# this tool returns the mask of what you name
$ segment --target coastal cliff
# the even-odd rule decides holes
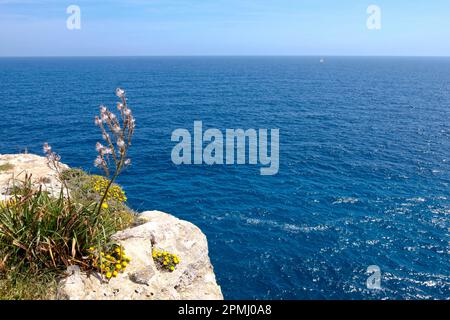
[[[207,239],[200,229],[191,223],[179,219],[169,214],[158,211],[146,211],[138,215],[132,226],[113,235],[112,239],[123,248],[131,259],[126,271],[119,273],[116,277],[106,281],[102,275],[94,271],[88,272],[83,271],[76,265],[69,266],[59,282],[55,295],[55,299],[112,299],[116,300],[175,299],[224,299],[220,287],[217,283],[209,257]],[[0,201],[7,200],[14,180],[19,180],[31,174],[33,183],[40,186],[51,194],[59,193],[62,187],[54,171],[48,167],[46,158],[30,154],[19,154],[15,155],[0,155]],[[155,262],[152,256],[152,251],[161,249],[166,250],[180,257],[180,262],[172,272],[160,268]],[[69,169],[67,165],[62,165],[64,169]]]

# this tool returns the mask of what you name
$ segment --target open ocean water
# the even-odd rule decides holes
[[[315,57],[155,57],[144,58],[0,58],[1,117],[0,136],[0,153],[31,152],[41,154],[43,142],[48,141],[68,165],[94,172],[95,142],[102,139],[92,120],[102,102],[112,108],[115,102],[114,89],[119,86],[125,88],[137,122],[136,134],[131,152],[133,164],[119,179],[127,193],[130,206],[136,210],[162,210],[197,224],[208,237],[211,260],[226,299],[395,299],[450,298],[449,226],[450,198],[450,58],[358,58],[328,57],[323,64]],[[211,128],[280,128],[280,170],[276,176],[261,176],[256,165],[221,166],[193,165],[175,166],[171,161],[171,132],[177,128],[185,128],[193,132],[194,120],[202,120],[204,129]],[[367,289],[368,265],[379,265],[382,274],[380,290]]]

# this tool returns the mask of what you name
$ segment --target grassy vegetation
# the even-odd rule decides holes
[[[126,197],[121,187],[114,183],[117,177],[131,162],[126,156],[134,130],[134,119],[127,105],[124,90],[118,89],[115,94],[122,100],[118,105],[120,118],[116,116],[105,107],[101,105],[100,114],[95,121],[101,130],[102,136],[107,142],[108,148],[97,142],[96,148],[99,153],[94,164],[105,172],[105,177],[87,174],[79,169],[61,170],[60,155],[55,153],[47,143],[44,144],[44,151],[50,169],[55,171],[62,186],[61,191],[57,197],[43,190],[42,185],[47,182],[32,183],[29,176],[11,188],[8,200],[0,202],[0,299],[51,299],[55,297],[57,280],[68,266],[75,265],[88,272],[97,271],[108,279],[117,275],[119,271],[125,268],[130,261],[116,244],[111,241],[111,236],[116,232],[134,224],[135,214],[125,205]],[[112,250],[110,263],[114,262],[116,269],[108,271],[102,257]],[[7,164],[0,166],[0,171],[13,169]]]
[[[69,265],[76,264],[86,270],[93,270],[92,260],[96,258],[88,255],[89,247],[106,248],[112,245],[109,240],[112,234],[133,224],[136,215],[121,202],[111,199],[108,207],[103,210],[96,210],[99,204],[97,198],[102,195],[90,191],[89,185],[92,177],[84,173],[78,172],[78,185],[73,179],[69,180],[71,196],[70,201],[64,197],[63,191],[56,199],[42,189],[35,189],[30,180],[23,182],[21,186],[15,188],[11,198],[0,206],[0,299],[27,299],[46,298],[50,294],[47,288],[53,288],[59,274]],[[30,279],[34,279],[31,286]]]
[[[55,300],[57,283],[56,278],[54,273],[35,274],[32,278],[25,274],[11,272],[13,273],[4,273],[0,274],[0,299],[5,300]]]
[[[91,203],[98,203],[106,191],[107,195],[105,201],[102,205],[103,209],[102,212],[114,218],[112,222],[116,230],[121,230],[132,226],[135,222],[137,216],[135,212],[126,205],[127,197],[126,199],[125,193],[119,185],[113,183],[107,192],[105,187],[109,184],[109,180],[101,176],[95,175],[90,175],[79,169],[68,169],[62,173],[63,178],[70,191],[71,199],[76,202],[87,206]]]
[[[9,163],[5,163],[5,164],[0,165],[0,172],[9,171],[13,169],[14,167],[13,165]]]

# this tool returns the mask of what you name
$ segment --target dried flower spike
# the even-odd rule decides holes
[[[117,103],[117,108],[120,113],[119,118],[104,105],[100,105],[100,115],[95,117],[95,124],[101,128],[103,140],[107,142],[105,146],[98,142],[96,148],[98,155],[94,163],[95,166],[103,170],[106,176],[111,178],[106,191],[106,194],[114,181],[123,169],[131,163],[131,160],[127,158],[127,153],[130,146],[135,127],[135,120],[130,109],[127,104],[124,90],[118,87],[115,94],[119,97],[121,101]],[[101,209],[102,205],[105,200],[105,194],[99,202],[99,212]]]

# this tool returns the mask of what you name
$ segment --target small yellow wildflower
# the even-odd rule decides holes
[[[122,265],[120,264],[116,264],[115,267],[116,269],[120,270],[122,267]]]
[[[169,252],[163,250],[153,249],[152,252],[152,256],[157,266],[168,271],[173,271],[176,269],[176,265],[180,263],[180,260],[178,256]]]
[[[103,210],[104,209],[108,209],[109,206],[108,205],[105,201],[102,205]]]
[[[119,272],[115,271],[113,273],[113,277],[117,277],[118,273]]]
[[[107,272],[106,274],[106,278],[110,279],[112,276],[111,272]]]

